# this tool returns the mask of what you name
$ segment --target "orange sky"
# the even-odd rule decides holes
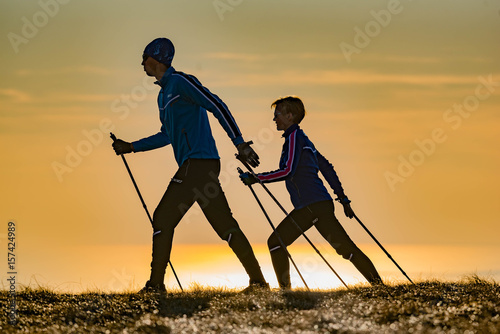
[[[156,104],[157,89],[140,67],[142,50],[149,41],[162,35],[171,38],[177,48],[173,67],[192,74],[227,103],[246,139],[253,139],[262,163],[258,171],[276,169],[283,140],[271,123],[270,103],[280,96],[292,94],[302,97],[308,113],[301,126],[319,149],[334,164],[355,211],[383,244],[496,245],[500,229],[499,134],[500,80],[499,55],[500,1],[345,1],[208,1],[194,6],[183,1],[149,1],[125,3],[121,1],[44,1],[2,2],[0,6],[0,57],[0,137],[2,144],[0,219],[4,227],[10,219],[18,224],[18,245],[33,252],[42,247],[63,253],[68,245],[149,245],[151,236],[149,223],[123,165],[110,148],[109,130],[125,140],[134,140],[157,132],[160,126]],[[234,214],[252,243],[264,244],[271,230],[251,196],[241,184],[235,172],[234,147],[217,122],[211,122],[222,160],[222,182]],[[126,156],[149,208],[152,213],[177,167],[170,147],[154,151]],[[180,224],[175,237],[176,244],[222,243],[196,208]],[[370,243],[369,236],[339,211],[338,217],[356,242]],[[270,188],[289,211],[292,207],[283,184],[272,184]],[[283,216],[263,192],[259,192],[276,224]],[[30,259],[25,259],[25,271],[30,273]],[[3,246],[6,232],[0,231]]]

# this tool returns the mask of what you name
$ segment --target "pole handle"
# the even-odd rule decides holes
[[[113,141],[114,142],[117,140],[116,136],[112,133],[110,131],[110,137]]]

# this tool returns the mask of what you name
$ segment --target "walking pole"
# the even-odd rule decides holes
[[[139,197],[144,208],[150,221],[151,225],[153,225],[153,221],[145,203],[133,176],[126,160],[123,154],[120,155],[123,161],[131,179]],[[169,260],[168,264],[169,263],[173,273],[182,292],[183,291],[184,291],[176,273],[172,264],[170,260]],[[113,133],[110,133],[110,136],[114,143],[115,142],[117,138],[116,137]]]
[[[413,284],[415,284],[414,283],[405,272],[392,257],[367,228],[354,213],[354,217],[358,222],[370,236],[385,253],[389,258],[397,267],[408,280]]]
[[[293,265],[307,289],[310,291],[310,290],[306,282],[295,263],[290,254],[286,246],[282,240],[274,225],[271,220],[262,204],[251,185],[248,185],[248,186],[264,214],[267,219],[280,243]],[[237,169],[238,173],[242,174],[244,172],[238,167]]]
[[[292,221],[303,236],[313,248],[316,252],[327,265],[331,270],[344,285],[346,288],[350,288],[347,285],[333,268],[314,245],[297,223],[290,215],[291,222]],[[242,159],[236,154],[237,159],[241,161],[242,163],[259,182],[259,183],[265,190],[285,214],[288,217],[288,212],[284,208],[274,196],[262,182],[258,178],[251,167]]]

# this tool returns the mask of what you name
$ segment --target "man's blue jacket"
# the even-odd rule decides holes
[[[156,134],[132,143],[135,152],[146,151],[172,144],[176,161],[180,167],[188,158],[205,159],[220,159],[212,134],[206,110],[214,114],[232,141],[236,145],[244,142],[239,129],[228,108],[221,99],[206,88],[193,76],[177,71],[171,66],[158,83],[161,87],[158,97],[158,104],[160,112],[161,130]]]
[[[284,133],[285,141],[282,152],[278,170],[270,172],[257,174],[257,176],[263,183],[275,182],[285,180],[286,187],[289,193],[295,209],[300,209],[316,202],[332,199],[318,175],[318,171],[321,171],[326,180],[337,196],[341,197],[345,196],[341,183],[331,163],[322,155],[316,150],[313,144],[297,124],[293,124]]]

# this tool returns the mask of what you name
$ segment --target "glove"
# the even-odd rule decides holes
[[[340,202],[343,205],[345,216],[351,219],[354,217],[354,212],[350,205],[351,202],[346,195],[343,196],[336,199],[336,200]]]
[[[255,151],[249,145],[254,143],[251,141],[248,142],[244,142],[238,145],[237,144],[238,155],[238,159],[239,159],[251,165],[249,166],[256,167],[259,165],[259,160],[258,162],[259,157]]]
[[[114,150],[117,155],[125,154],[133,152],[133,147],[131,143],[127,142],[124,141],[120,139],[116,139],[113,143],[112,146]]]
[[[239,176],[241,180],[244,184],[248,186],[258,182],[260,181],[252,174],[248,172],[245,173],[241,173]]]

